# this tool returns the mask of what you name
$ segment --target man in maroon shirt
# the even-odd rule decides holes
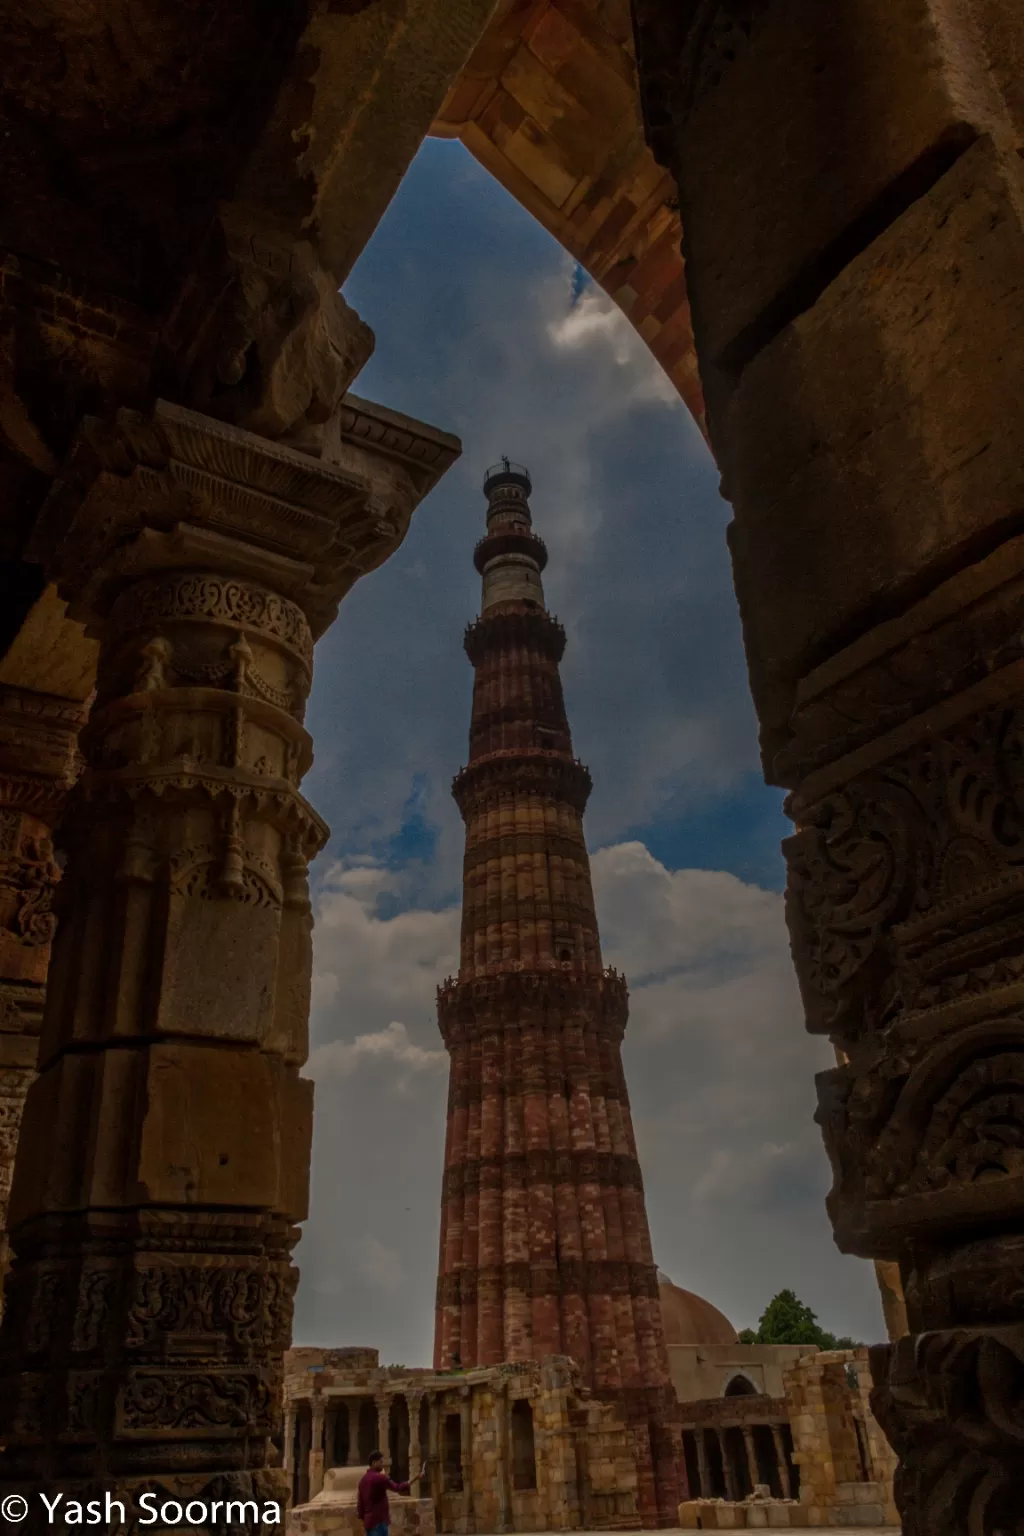
[[[369,1536],[388,1536],[390,1522],[388,1496],[389,1491],[402,1495],[408,1495],[411,1482],[395,1483],[384,1472],[384,1457],[380,1451],[375,1451],[369,1458],[368,1469],[359,1482],[357,1494],[357,1514]],[[418,1475],[421,1480],[427,1471],[425,1462]]]

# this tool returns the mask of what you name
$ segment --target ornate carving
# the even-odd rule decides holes
[[[103,1326],[117,1290],[118,1278],[117,1271],[109,1267],[99,1268],[85,1268],[80,1279],[77,1304],[72,1323],[72,1349],[78,1353],[91,1352],[100,1346]]]
[[[56,921],[52,911],[53,893],[60,879],[60,871],[54,859],[49,838],[40,831],[35,833],[25,830],[22,816],[16,811],[0,811],[0,925],[28,946],[45,946],[51,942]]]
[[[218,1349],[224,1341],[238,1349],[270,1353],[287,1348],[297,1274],[290,1266],[275,1270],[165,1265],[137,1269],[128,1314],[127,1348],[145,1348],[165,1337],[183,1347]]]
[[[986,1536],[1017,1530],[1024,1497],[1024,1325],[1014,1324],[999,1328],[963,1328],[907,1338],[871,1352],[876,1385],[871,1406],[901,1461],[894,1490],[907,1536],[931,1536],[936,1531],[958,1529]]]
[[[131,1373],[121,1395],[120,1418],[126,1431],[182,1431],[227,1428],[268,1433],[272,1426],[273,1395],[269,1383],[247,1373],[216,1373],[150,1372]]]
[[[882,769],[807,807],[795,796],[791,808],[801,830],[785,844],[790,873],[787,912],[810,1028],[848,1040],[882,1026],[901,1009],[923,1006],[923,988],[941,978],[940,995],[956,993],[959,979],[980,962],[995,962],[1003,949],[1016,948],[1016,912],[1024,906],[1024,716],[1007,710],[976,717],[943,739],[930,739]]]
[[[201,573],[187,573],[141,580],[127,589],[114,603],[110,617],[111,640],[119,634],[133,635],[172,620],[196,619],[232,627],[236,632],[236,645],[247,629],[286,646],[303,664],[308,676],[312,663],[312,636],[302,610],[296,604],[255,583]],[[225,671],[209,681],[219,681],[238,668],[225,662]]]

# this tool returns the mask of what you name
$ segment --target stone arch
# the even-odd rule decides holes
[[[758,1389],[744,1373],[737,1373],[728,1380],[723,1390],[723,1397],[731,1397],[753,1395],[757,1395]]]
[[[448,94],[430,130],[435,137],[458,138],[482,165],[554,236],[623,311],[670,378],[698,422],[704,426],[704,407],[689,312],[677,195],[672,176],[657,163],[645,139],[628,0],[589,6],[573,0],[550,0],[527,7],[503,0]]]

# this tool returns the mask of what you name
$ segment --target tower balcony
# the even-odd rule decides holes
[[[490,561],[512,554],[522,555],[532,560],[540,571],[544,570],[548,561],[548,551],[544,540],[528,528],[503,528],[486,534],[478,541],[474,549],[474,566],[481,575]]]
[[[557,664],[563,656],[566,643],[565,630],[559,621],[541,608],[522,611],[500,611],[486,614],[472,622],[465,631],[464,647],[470,660],[475,666],[482,660],[487,651],[516,647],[534,647]]]
[[[503,791],[521,794],[536,793],[563,800],[582,815],[592,788],[590,772],[581,761],[556,751],[505,749],[490,753],[463,767],[453,780],[452,793],[465,819],[474,800]]]
[[[528,498],[532,492],[532,480],[526,467],[504,458],[496,464],[491,466],[486,470],[483,482],[484,495],[489,497],[493,491],[504,485],[514,485],[521,489]]]
[[[624,975],[610,967],[594,972],[571,962],[554,962],[544,967],[511,960],[494,971],[461,979],[449,976],[436,990],[439,1028],[446,1046],[471,1037],[479,1029],[492,1029],[495,1023],[512,1028],[544,1015],[567,1017],[583,1003],[592,1017],[613,1039],[621,1039],[628,1017],[628,989]]]

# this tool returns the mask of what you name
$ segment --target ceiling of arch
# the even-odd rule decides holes
[[[488,28],[447,97],[431,130],[435,136],[457,138],[541,224],[564,246],[624,312],[652,352],[703,429],[704,408],[691,327],[674,184],[670,173],[658,166],[644,139],[628,0],[501,0]]]

